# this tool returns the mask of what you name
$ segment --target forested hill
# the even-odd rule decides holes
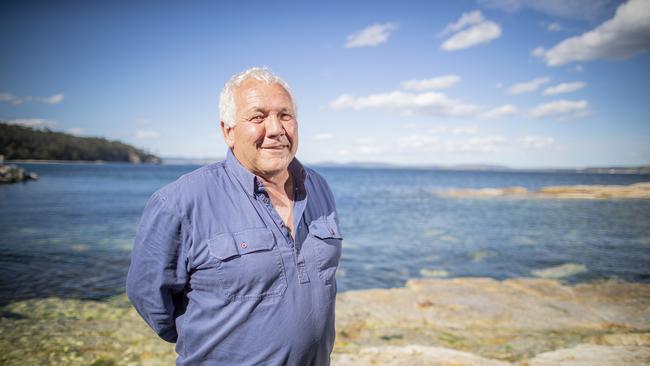
[[[0,122],[0,153],[7,160],[73,160],[119,162],[144,163],[161,163],[160,158],[129,145],[116,141],[110,141],[103,138],[85,137],[80,137],[64,133],[47,130],[41,130]]]

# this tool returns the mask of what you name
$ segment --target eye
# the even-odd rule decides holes
[[[260,114],[259,114],[252,116],[249,120],[250,122],[255,123],[260,123],[264,121],[264,116]]]
[[[291,121],[289,120],[293,119],[293,115],[292,115],[288,113],[281,113],[280,115],[280,119],[283,121]]]

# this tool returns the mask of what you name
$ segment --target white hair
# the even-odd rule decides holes
[[[288,84],[281,78],[265,67],[253,67],[231,77],[226,83],[220,94],[219,102],[220,120],[228,127],[234,127],[236,123],[235,116],[235,110],[234,89],[238,87],[246,80],[252,78],[262,81],[268,84],[279,84],[285,89],[291,98],[296,119],[297,117],[297,108],[294,97]]]

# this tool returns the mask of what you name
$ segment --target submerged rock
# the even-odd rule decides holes
[[[587,271],[587,267],[583,264],[571,263],[567,263],[560,265],[551,267],[539,270],[535,270],[531,271],[531,274],[536,277],[545,278],[557,279],[572,276],[576,274],[582,273]]]

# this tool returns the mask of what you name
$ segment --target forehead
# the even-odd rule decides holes
[[[270,84],[252,78],[246,80],[238,87],[234,91],[234,97],[237,110],[243,112],[252,109],[293,109],[293,104],[289,94],[282,85],[276,83]]]

